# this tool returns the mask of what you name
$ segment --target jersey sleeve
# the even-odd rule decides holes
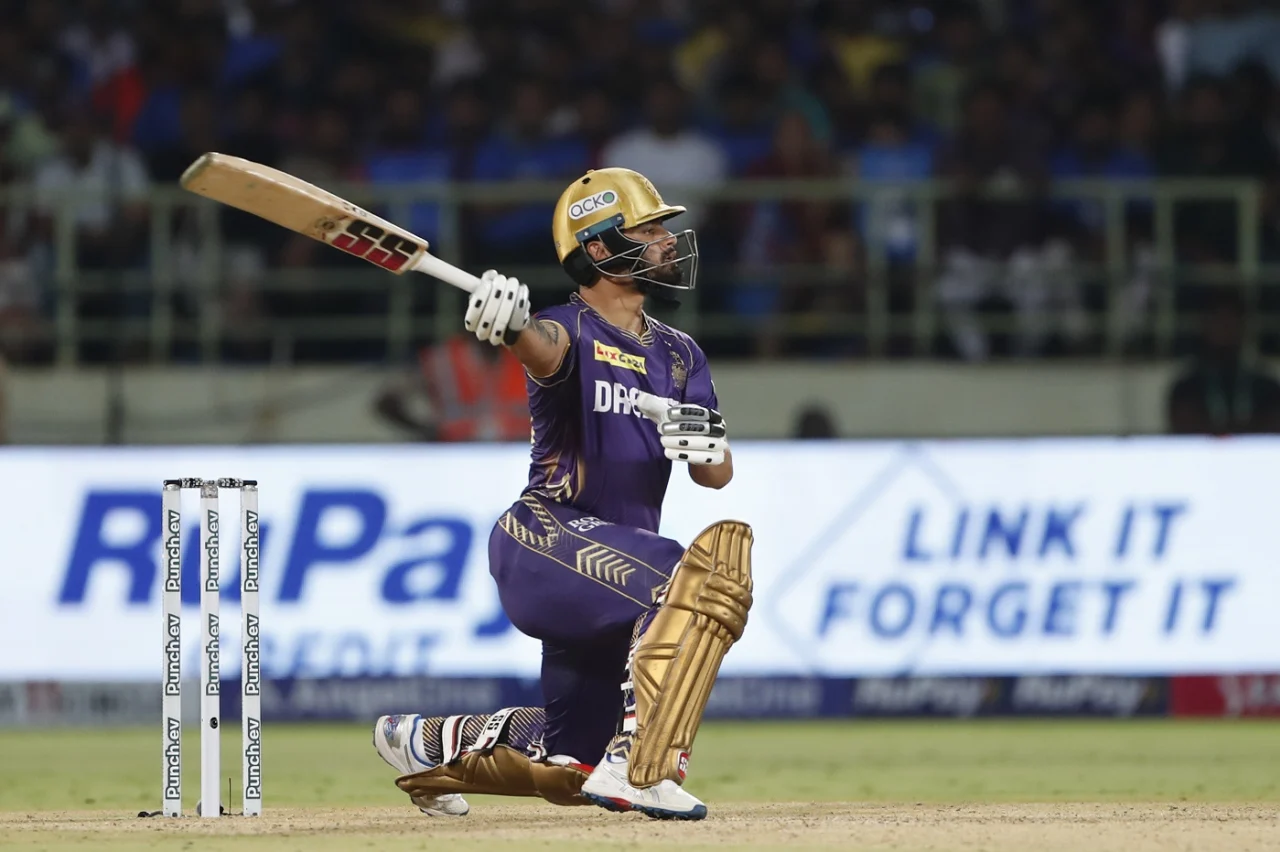
[[[707,359],[701,348],[691,339],[687,339],[690,361],[688,378],[682,402],[700,405],[719,410],[719,404]]]
[[[579,310],[570,305],[558,305],[541,311],[534,315],[534,321],[543,320],[555,321],[564,328],[569,336],[569,345],[566,349],[559,364],[551,374],[545,377],[536,377],[526,372],[528,379],[540,387],[551,388],[561,384],[568,379],[573,372],[576,361],[576,350],[580,335]]]

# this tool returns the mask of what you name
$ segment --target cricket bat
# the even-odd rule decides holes
[[[282,171],[238,157],[212,152],[199,157],[182,175],[180,183],[186,190],[242,210],[327,244],[396,274],[414,271],[427,274],[470,293],[479,286],[478,278],[430,254],[426,240],[357,206],[334,194]]]

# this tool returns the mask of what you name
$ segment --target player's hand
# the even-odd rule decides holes
[[[466,330],[475,334],[479,340],[496,346],[505,343],[513,343],[521,330],[528,326],[530,317],[530,303],[527,285],[521,284],[517,279],[504,276],[492,269],[483,274],[479,287],[470,295],[464,321]]]
[[[684,403],[642,392],[636,398],[641,413],[657,425],[667,459],[698,465],[718,465],[723,463],[728,445],[725,420],[718,411],[700,405]]]

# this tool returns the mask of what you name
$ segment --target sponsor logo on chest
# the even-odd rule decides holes
[[[631,354],[622,351],[618,348],[594,341],[594,359],[616,367],[633,371],[642,374],[647,374],[645,363],[645,356]]]

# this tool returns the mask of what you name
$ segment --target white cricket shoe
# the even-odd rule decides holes
[[[593,803],[608,810],[618,812],[637,811],[656,819],[699,820],[704,819],[708,811],[705,805],[673,781],[666,779],[651,787],[638,789],[628,782],[628,762],[606,754],[583,785],[580,794]]]
[[[420,756],[421,742],[421,726],[425,720],[419,715],[389,715],[378,718],[373,731],[373,745],[384,761],[404,775],[425,771],[435,766]],[[430,797],[411,797],[411,801],[425,814],[432,816],[463,816],[469,812],[469,806],[461,794],[453,793]]]

